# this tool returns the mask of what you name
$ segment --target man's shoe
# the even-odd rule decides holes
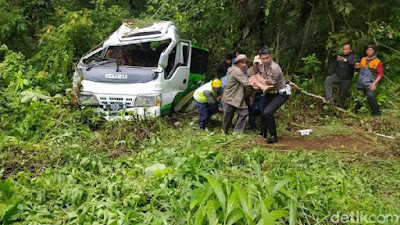
[[[326,100],[322,103],[329,105],[334,105],[335,104],[333,100],[334,99],[324,99]]]
[[[257,126],[250,126],[250,130],[253,132],[257,132],[258,128],[257,130]]]
[[[260,131],[259,135],[265,138],[267,137],[267,132]]]
[[[270,144],[278,142],[278,139],[276,135],[272,135],[267,141],[268,144]]]

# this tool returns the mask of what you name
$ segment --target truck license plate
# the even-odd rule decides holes
[[[112,104],[110,105],[106,105],[105,109],[110,111],[114,113],[118,112],[120,109],[124,109],[124,106],[122,105],[116,104]]]

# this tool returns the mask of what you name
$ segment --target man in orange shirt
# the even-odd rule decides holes
[[[376,98],[376,91],[378,82],[382,79],[383,75],[383,66],[381,60],[377,58],[376,54],[378,49],[375,44],[370,44],[366,51],[367,56],[362,58],[360,63],[356,63],[356,69],[359,73],[358,82],[358,89],[363,90],[367,96],[368,103],[371,109],[374,116],[380,116],[381,112]]]

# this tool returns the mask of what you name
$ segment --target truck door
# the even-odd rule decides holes
[[[163,89],[162,100],[164,106],[170,104],[174,99],[177,93],[184,91],[188,86],[190,70],[191,48],[191,41],[179,41],[175,46],[170,52],[168,58],[168,64],[164,71]]]

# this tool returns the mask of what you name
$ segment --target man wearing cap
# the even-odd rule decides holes
[[[232,60],[232,64],[236,64],[235,63],[237,59],[238,55],[243,54],[241,55],[245,55],[245,51],[244,51],[240,48],[236,48],[234,53],[235,55],[235,56]],[[243,69],[243,72],[246,74],[248,68],[247,63],[246,65]]]
[[[269,92],[265,93],[264,99],[263,110],[263,115],[261,123],[261,130],[260,134],[266,138],[268,143],[274,143],[278,141],[277,135],[276,124],[274,114],[287,100],[289,96],[290,92],[290,87],[286,85],[286,80],[281,69],[279,65],[272,60],[272,54],[267,47],[263,47],[259,52],[260,58],[264,66],[264,72],[263,77],[268,80],[273,86]],[[271,137],[267,138],[267,133],[269,133]]]
[[[383,75],[383,66],[381,60],[377,58],[377,53],[378,47],[374,44],[370,44],[366,51],[367,56],[362,58],[360,63],[356,63],[356,70],[359,71],[358,84],[357,86],[359,90],[364,90],[365,94],[366,94],[368,103],[371,109],[374,116],[380,116],[381,112],[376,98],[376,90],[378,82],[382,79]]]
[[[222,127],[224,132],[227,133],[232,123],[233,116],[236,111],[238,112],[238,120],[234,129],[235,132],[243,132],[248,119],[248,112],[247,105],[245,99],[245,89],[249,86],[248,77],[242,70],[247,66],[247,56],[243,54],[239,54],[236,58],[234,65],[228,69],[228,76],[226,85],[224,91],[222,95],[222,99],[224,107],[224,111]]]
[[[349,94],[349,90],[354,73],[354,67],[357,62],[359,62],[359,58],[353,53],[350,44],[346,44],[342,46],[342,54],[337,56],[334,65],[329,74],[330,74],[325,81],[325,96],[327,100],[327,103],[333,103],[332,84],[339,84],[339,93],[338,106],[343,108],[346,100]]]
[[[199,117],[198,126],[201,129],[205,129],[206,124],[210,121],[211,116],[219,112],[218,105],[219,97],[221,93],[221,81],[218,79],[213,79],[213,80],[205,84],[200,87],[194,92],[193,96]]]
[[[253,60],[253,65],[247,70],[247,74],[251,76],[251,75],[262,74],[264,72],[264,68],[261,60],[259,55],[256,55]]]

